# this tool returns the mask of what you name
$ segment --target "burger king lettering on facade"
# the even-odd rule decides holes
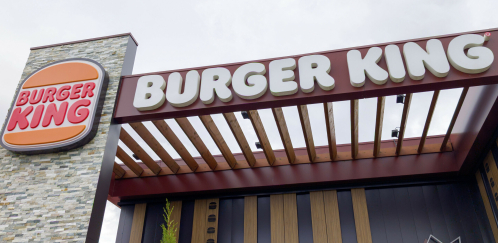
[[[144,75],[137,80],[133,102],[134,109],[151,115],[153,111],[163,109],[165,103],[177,109],[190,106],[200,99],[206,108],[215,101],[216,97],[224,103],[233,101],[234,94],[243,100],[255,100],[263,96],[269,90],[272,96],[279,97],[291,96],[297,93],[299,89],[304,93],[310,94],[314,91],[317,83],[320,90],[333,93],[337,81],[331,73],[331,69],[335,69],[335,73],[342,72],[349,72],[349,83],[354,87],[364,87],[367,78],[374,84],[379,86],[387,83],[389,79],[394,83],[402,83],[405,79],[422,80],[427,71],[437,78],[445,78],[450,72],[450,67],[467,74],[478,74],[487,71],[491,66],[494,60],[493,51],[484,45],[490,38],[490,32],[483,35],[473,34],[460,35],[451,40],[446,51],[440,39],[428,39],[425,48],[414,42],[407,42],[402,45],[402,52],[397,44],[389,44],[383,48],[371,46],[363,57],[359,50],[349,50],[345,56],[347,64],[347,69],[339,69],[333,64],[344,61],[340,59],[331,59],[325,55],[307,55],[297,58],[289,58],[273,60],[267,65],[256,62],[248,63],[238,66],[233,73],[225,67],[215,67],[202,70],[202,75],[196,70],[189,70],[185,76],[185,85],[182,76],[179,72],[173,72],[165,79],[165,74]],[[118,106],[117,113],[117,118],[127,118],[138,115]],[[380,67],[379,61],[384,57],[388,68]],[[118,104],[124,102],[120,99]]]
[[[1,145],[12,151],[30,154],[66,150],[80,146],[90,141],[96,135],[107,84],[107,80],[104,68],[96,62],[88,59],[68,59],[52,63],[35,71],[22,82],[6,120],[2,133]]]

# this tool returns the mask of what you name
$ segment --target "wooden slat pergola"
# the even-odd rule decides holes
[[[116,179],[130,178],[227,170],[321,162],[335,163],[339,161],[370,158],[393,157],[407,155],[452,151],[452,147],[449,137],[466,95],[468,88],[464,88],[445,136],[436,136],[428,137],[427,135],[440,91],[435,90],[421,137],[417,142],[418,146],[413,145],[405,146],[403,144],[408,116],[413,93],[406,94],[398,138],[395,143],[395,147],[382,145],[394,141],[390,140],[381,141],[381,136],[385,102],[385,96],[377,97],[377,108],[374,141],[362,149],[358,140],[358,131],[359,103],[357,99],[350,101],[351,107],[351,144],[336,144],[333,108],[333,102],[323,103],[323,108],[327,133],[328,146],[315,147],[310,122],[310,116],[306,105],[299,105],[297,108],[306,146],[306,156],[297,156],[296,152],[305,148],[294,148],[291,140],[282,108],[271,108],[285,152],[285,157],[276,157],[277,150],[273,150],[262,122],[257,110],[249,110],[247,113],[264,153],[264,158],[254,156],[261,152],[253,152],[250,147],[238,121],[233,112],[222,114],[243,153],[233,154],[210,115],[199,116],[202,123],[221,152],[221,156],[213,156],[191,123],[187,118],[175,118],[175,120],[200,154],[200,157],[193,157],[181,142],[178,137],[164,120],[157,120],[151,121],[161,134],[153,134],[140,121],[129,124],[161,160],[156,162],[122,127],[120,139],[138,158],[138,163],[119,146],[116,155],[124,164],[115,163],[114,172]],[[181,157],[181,159],[173,159],[169,153],[160,144],[156,136],[163,136]],[[323,147],[327,147],[327,152],[323,154]]]

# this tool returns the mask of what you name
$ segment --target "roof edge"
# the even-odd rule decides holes
[[[53,47],[65,45],[80,43],[98,40],[112,38],[124,36],[130,36],[137,46],[138,46],[138,43],[131,33],[124,33],[120,34],[105,36],[87,39],[80,40],[55,44],[40,46],[35,47],[31,47],[30,50],[35,50]]]

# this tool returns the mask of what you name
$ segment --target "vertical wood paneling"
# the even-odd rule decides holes
[[[496,243],[497,241],[498,243],[498,227],[494,218],[489,199],[487,195],[482,176],[481,175],[479,169],[476,173],[476,176],[477,182],[479,189],[484,205],[485,209],[493,235]]]
[[[171,215],[171,220],[172,218],[174,225],[176,222],[176,228],[177,230],[175,235],[178,243],[179,238],[180,226],[181,217],[182,207],[182,201],[172,201],[171,204],[172,209],[173,207],[173,211]]]
[[[490,150],[487,155],[483,163],[484,167],[491,190],[493,195],[496,195],[498,192],[498,169],[492,153]],[[494,205],[498,207],[498,202],[497,200],[493,198]]]
[[[334,190],[330,191],[324,191],[323,194],[324,203],[326,220],[328,243],[342,243],[342,239],[339,210],[337,194],[338,193]]]
[[[258,198],[258,216],[257,221],[258,221],[257,225],[258,229],[258,243],[271,243],[271,200],[269,196],[261,196],[259,197]]]
[[[311,215],[312,217],[313,241],[315,243],[328,243],[327,236],[327,229],[325,211],[323,192],[321,191],[317,191],[315,192],[310,192]]]
[[[249,196],[244,198],[244,243],[257,243],[258,236],[257,235],[257,219],[258,201],[257,196]]]
[[[306,194],[296,194],[297,208],[298,229],[299,243],[313,243],[314,241],[312,225],[311,206],[310,200],[310,196],[307,192]]]
[[[192,232],[192,236],[191,243],[205,243],[205,236],[207,228],[206,226],[207,220],[207,200],[205,199],[201,199],[199,200],[195,200],[194,212],[193,221]]]
[[[144,222],[147,204],[145,203],[141,203],[143,204],[137,204],[136,203],[134,212],[133,217],[132,225],[130,233],[130,238],[129,243],[141,243],[143,230],[144,226]]]
[[[347,190],[345,191],[338,191],[337,193],[338,203],[340,215],[340,225],[342,238],[344,243],[358,243],[357,238],[355,226],[355,221],[353,208],[352,201],[351,191]]]
[[[270,203],[271,225],[271,243],[285,243],[284,216],[284,206],[283,199],[284,201],[283,195],[279,194],[281,195],[270,195]]]
[[[475,208],[475,212],[477,220],[477,224],[473,225],[474,227],[478,226],[483,240],[482,242],[486,242],[495,243],[493,232],[491,225],[487,216],[485,207],[476,178],[474,178],[473,183],[469,185],[469,191],[471,200],[472,199],[471,203],[473,208]]]
[[[218,229],[219,211],[219,199],[208,199],[207,198],[205,207],[206,209],[206,214],[205,218],[206,226],[203,230],[203,232],[205,235],[203,242],[204,243],[209,239],[213,239],[215,243],[217,242],[217,233]],[[208,222],[208,216],[211,216],[209,215],[214,215],[216,220],[214,221],[216,222]],[[207,228],[211,227],[215,228],[215,233],[207,233]],[[209,204],[213,202],[217,204],[215,209],[209,209]]]
[[[163,207],[166,205],[163,203],[157,203],[153,204],[148,202],[145,217],[145,223],[144,230],[142,234],[142,242],[159,242],[161,238],[162,234],[161,224],[166,224],[163,218]]]
[[[365,194],[365,190],[362,188],[358,189],[352,189],[351,191],[352,199],[354,214],[357,237],[358,243],[372,243],[372,241],[369,221],[367,204]]]
[[[283,197],[284,211],[283,209],[284,217],[284,225],[285,243],[299,243],[298,228],[297,207],[296,194],[292,193],[293,194],[284,194]]]

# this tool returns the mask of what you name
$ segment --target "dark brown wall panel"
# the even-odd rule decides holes
[[[355,225],[351,191],[347,190],[348,191],[337,191],[339,209],[341,228],[342,239],[344,243],[357,243],[357,241]]]
[[[312,226],[311,209],[310,196],[309,192],[304,194],[297,194],[296,198],[297,202],[298,227],[299,243],[313,243],[313,231]]]
[[[261,196],[259,197],[258,198],[258,217],[257,221],[258,221],[257,225],[258,229],[258,243],[271,243],[271,225],[270,202],[270,197],[268,196]]]

